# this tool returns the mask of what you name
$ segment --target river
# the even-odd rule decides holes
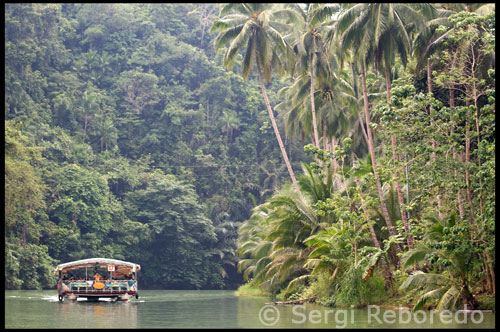
[[[447,316],[425,312],[415,315],[407,311],[392,310],[383,310],[377,307],[366,309],[336,310],[312,304],[300,305],[272,305],[266,304],[270,299],[262,297],[235,296],[233,291],[215,291],[145,290],[139,292],[139,299],[133,299],[126,303],[103,300],[98,302],[79,301],[72,303],[67,301],[59,303],[55,289],[41,291],[5,291],[5,328],[41,328],[45,329],[98,328],[318,328],[495,328],[495,317],[493,313],[455,314],[451,313]]]

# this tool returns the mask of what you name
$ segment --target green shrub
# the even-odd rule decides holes
[[[308,298],[316,295],[316,303],[327,306],[333,306],[335,303],[335,291],[338,286],[334,280],[331,280],[330,274],[326,273],[322,273],[316,275],[309,285],[302,293],[302,298]]]
[[[6,249],[6,272],[5,289],[32,289],[53,288],[56,286],[57,278],[53,273],[53,269],[56,265],[54,260],[48,254],[47,247],[43,245],[28,244],[24,246],[11,244]]]
[[[235,295],[240,296],[268,296],[271,295],[261,289],[257,286],[254,285],[250,282],[247,283],[240,286],[239,286],[235,293]]]
[[[373,275],[364,282],[362,278],[363,272],[363,268],[356,268],[353,265],[343,276],[338,292],[335,297],[335,305],[339,307],[363,307],[368,305],[377,304],[389,295],[385,289],[383,277],[378,274]]]

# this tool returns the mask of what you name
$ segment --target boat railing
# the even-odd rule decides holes
[[[137,291],[137,285],[136,281],[132,279],[122,280],[117,280],[106,280],[63,280],[63,284],[67,287],[64,287],[66,291],[79,293],[83,292],[88,293],[121,293],[125,291]]]

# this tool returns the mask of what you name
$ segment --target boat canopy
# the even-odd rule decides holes
[[[59,274],[59,272],[66,273],[66,272],[82,268],[92,268],[98,266],[101,268],[106,268],[110,265],[114,265],[116,273],[136,272],[140,270],[140,265],[133,263],[114,259],[102,258],[90,258],[88,259],[79,260],[58,265],[54,271],[54,274]]]

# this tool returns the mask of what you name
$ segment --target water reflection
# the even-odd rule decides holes
[[[269,300],[265,298],[245,297],[238,297],[237,304],[237,316],[238,328],[333,328],[337,329],[350,328],[368,328],[373,329],[388,328],[392,329],[433,328],[445,329],[454,328],[495,328],[495,314],[478,312],[474,313],[455,312],[447,314],[433,311],[425,311],[413,312],[406,310],[395,310],[383,309],[377,306],[365,309],[337,309],[313,304],[297,305],[276,305],[266,304]]]
[[[234,296],[233,291],[177,291],[162,290],[158,291],[142,291],[139,300],[134,299],[129,302],[111,302],[108,298],[97,302],[88,302],[83,299],[76,302],[65,301],[60,304],[54,291],[5,291],[5,328],[30,328],[55,329],[78,328],[204,328],[345,328],[495,328],[495,314],[485,314],[483,323],[478,325],[470,323],[442,324],[435,316],[435,324],[416,323],[414,317],[409,324],[404,322],[410,318],[396,319],[396,323],[387,325],[380,324],[373,318],[370,322],[368,310],[364,309],[348,311],[344,316],[339,310],[311,304],[302,307],[285,305],[267,307],[268,311],[264,312],[268,298],[258,297]],[[381,320],[385,311],[381,310],[377,317]],[[268,319],[265,323],[273,323],[268,325],[264,324],[261,317]],[[274,323],[271,319],[280,318]]]
[[[72,327],[87,328],[137,328],[137,305],[130,302],[114,302],[107,300],[101,300],[92,302],[82,301],[57,303],[56,310],[60,325],[72,324]]]

